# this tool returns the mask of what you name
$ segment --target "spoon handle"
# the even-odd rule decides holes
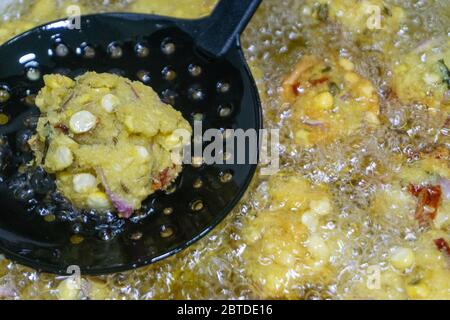
[[[210,16],[203,20],[200,28],[199,28],[195,37],[197,45],[204,49],[211,54],[217,57],[224,55],[239,39],[239,36],[243,31],[259,6],[262,0],[220,0],[216,7]]]

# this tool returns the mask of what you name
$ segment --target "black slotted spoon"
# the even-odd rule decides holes
[[[84,274],[102,274],[127,270],[160,260],[181,250],[202,237],[219,223],[232,209],[243,195],[256,169],[256,164],[217,164],[196,166],[186,165],[170,191],[156,193],[144,201],[143,207],[128,221],[111,214],[99,217],[91,212],[75,212],[65,199],[56,192],[51,177],[38,168],[18,173],[18,169],[33,158],[26,144],[27,139],[34,133],[38,112],[32,98],[43,86],[42,75],[53,73],[59,73],[74,77],[88,71],[117,73],[133,80],[139,80],[152,87],[164,101],[172,104],[193,124],[194,119],[202,119],[203,131],[210,128],[223,129],[260,129],[262,125],[260,102],[255,84],[247,66],[240,45],[239,36],[262,0],[221,0],[210,17],[194,20],[186,20],[141,14],[119,13],[90,15],[81,17],[81,30],[72,30],[64,19],[31,30],[0,46],[0,112],[9,117],[9,123],[0,126],[0,251],[12,260],[42,271],[65,274],[68,266],[77,265]]]

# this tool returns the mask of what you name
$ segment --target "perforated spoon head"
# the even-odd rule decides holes
[[[34,131],[39,111],[34,105],[33,97],[43,86],[42,75],[56,73],[75,77],[87,71],[115,73],[133,80],[138,80],[152,87],[164,101],[174,106],[194,126],[194,120],[200,120],[203,132],[209,129],[230,129],[257,130],[261,128],[261,109],[257,90],[240,47],[239,35],[258,6],[261,0],[222,0],[211,16],[198,20],[184,20],[140,14],[122,13],[81,16],[81,28],[77,30],[66,20],[57,21],[31,30],[13,39],[0,47],[0,113],[10,121],[0,126],[0,249],[8,258],[36,269],[65,275],[69,265],[78,265],[84,274],[102,274],[126,270],[158,261],[183,249],[202,237],[217,225],[235,206],[245,192],[256,169],[256,163],[250,159],[245,163],[186,165],[174,185],[167,191],[157,192],[144,201],[142,208],[127,221],[114,215],[97,216],[89,212],[70,211],[65,200],[52,191],[42,192],[42,180],[51,184],[49,176],[38,170],[22,175],[17,170],[34,157],[23,143]],[[53,200],[44,204],[44,198]]]

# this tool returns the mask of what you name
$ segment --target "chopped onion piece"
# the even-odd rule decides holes
[[[122,217],[127,219],[128,218],[132,215],[134,210],[133,206],[126,201],[127,200],[122,199],[117,195],[112,192],[107,183],[106,177],[105,176],[103,170],[99,169],[96,169],[97,173],[100,177],[103,185],[105,189],[106,193],[113,204]]]

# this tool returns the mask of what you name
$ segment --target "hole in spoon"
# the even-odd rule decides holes
[[[113,59],[118,59],[122,57],[123,53],[122,47],[117,42],[113,42],[109,44],[107,48],[108,55]]]
[[[9,118],[8,115],[4,114],[5,113],[0,113],[0,125],[5,125],[9,122]]]
[[[141,70],[137,72],[137,76],[140,81],[144,83],[146,83],[150,82],[151,78],[149,71]]]
[[[171,215],[173,212],[173,208],[171,207],[165,207],[163,211],[164,215]]]
[[[198,189],[202,187],[203,185],[203,181],[199,178],[197,178],[193,183],[193,187],[196,189]]]
[[[176,92],[172,90],[168,89],[167,89],[162,92],[162,98],[163,102],[173,105],[175,104],[175,101],[178,96]]]
[[[144,58],[148,56],[150,52],[149,48],[148,48],[147,44],[141,43],[137,43],[135,46],[135,51],[136,55],[140,58]]]
[[[54,71],[55,74],[59,74],[65,76],[70,77],[71,71],[70,69],[66,68],[56,68]]]
[[[190,64],[188,68],[189,73],[193,76],[196,77],[200,75],[201,75],[202,71],[202,68],[200,66],[192,64]]]
[[[40,79],[41,75],[41,73],[39,69],[34,67],[31,67],[27,69],[26,74],[27,78],[31,81],[36,81]]]
[[[194,112],[192,115],[192,119],[195,121],[203,121],[205,116],[204,115],[203,113],[198,112]]]
[[[35,106],[35,101],[36,95],[34,94],[27,94],[25,98],[24,97],[23,101],[27,106],[31,107]]]
[[[233,110],[233,106],[230,104],[224,104],[226,105],[221,105],[218,112],[220,117],[225,118],[225,117],[229,117],[232,114]]]
[[[220,173],[219,178],[222,183],[227,183],[231,181],[233,177],[233,173],[230,171],[224,171]]]
[[[123,70],[118,68],[114,68],[109,70],[108,69],[108,73],[114,74],[120,76],[124,77],[125,75],[126,77],[126,72]]]
[[[172,42],[170,38],[167,38],[163,40],[161,44],[161,49],[164,54],[169,55],[173,54],[175,52],[176,48],[175,44]]]
[[[167,187],[165,191],[165,192],[167,195],[172,194],[177,190],[177,186],[176,183],[173,183]]]
[[[204,209],[204,204],[202,200],[198,199],[199,200],[195,200],[190,204],[190,208],[192,212],[198,212]]]
[[[205,94],[201,87],[199,86],[194,86],[189,89],[189,96],[192,100],[197,101],[203,100],[205,98]]]
[[[61,43],[59,43],[55,48],[55,52],[58,57],[66,57],[69,53],[69,49],[65,44]]]
[[[230,89],[231,85],[227,82],[218,81],[216,88],[219,93],[227,93]]]
[[[226,152],[220,151],[219,153],[222,158],[224,162],[226,162],[231,159],[232,155],[230,152]]]
[[[5,86],[0,86],[0,103],[6,103],[11,97],[9,89]]]
[[[142,238],[143,234],[142,232],[135,232],[130,235],[130,239],[134,241],[140,240]]]
[[[70,242],[75,245],[82,243],[80,242],[83,242],[84,238],[82,236],[78,235],[73,235],[72,237],[71,235]]]
[[[192,167],[197,168],[201,167],[203,164],[203,158],[201,157],[194,157],[196,156],[192,157],[191,163]]]
[[[52,214],[47,214],[49,215],[44,216],[44,221],[48,222],[49,223],[56,221],[56,216]]]
[[[169,67],[165,67],[164,69],[163,67],[162,73],[161,71],[163,78],[167,81],[174,81],[177,76],[176,72]]]
[[[168,238],[172,236],[175,232],[173,227],[166,225],[162,225],[160,229],[160,234],[162,238]]]
[[[79,48],[76,49],[77,53],[87,59],[91,59],[95,58],[96,54],[94,47],[88,44],[83,43]]]

